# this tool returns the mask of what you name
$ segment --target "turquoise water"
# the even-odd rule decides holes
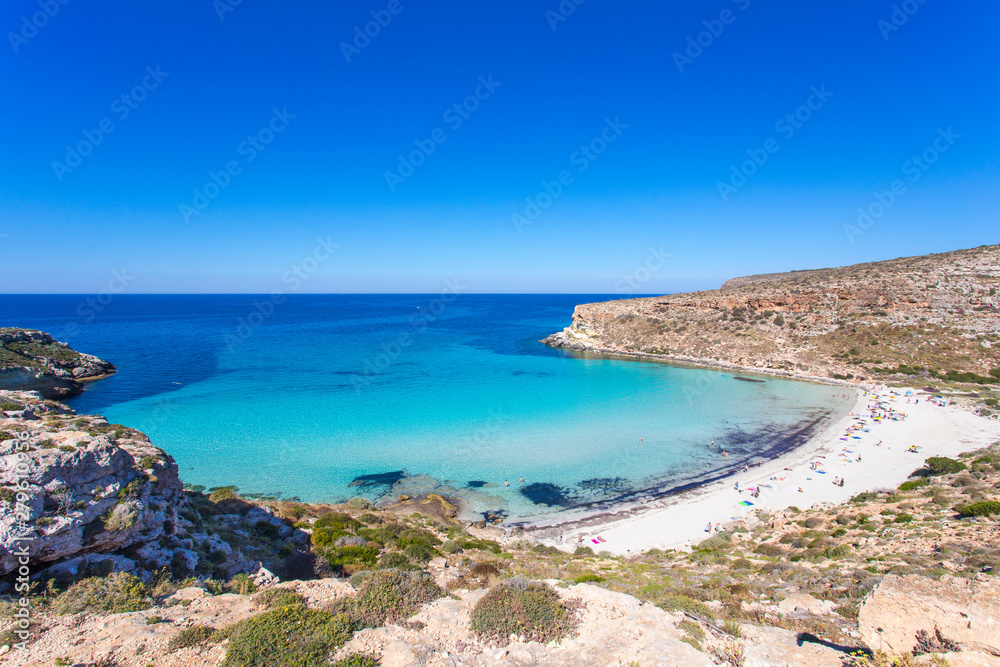
[[[290,296],[267,316],[252,317],[254,297],[119,297],[102,315],[74,329],[73,297],[2,298],[4,322],[73,334],[72,345],[117,363],[119,375],[98,383],[70,404],[144,431],[178,461],[184,481],[208,487],[236,484],[242,492],[324,501],[433,490],[466,499],[466,517],[492,511],[518,520],[572,507],[640,498],[721,473],[741,462],[774,455],[800,444],[847,405],[830,387],[766,378],[761,382],[738,381],[733,374],[630,360],[582,358],[543,346],[536,340],[569,324],[573,306],[602,296],[458,296],[445,303],[437,296]]]

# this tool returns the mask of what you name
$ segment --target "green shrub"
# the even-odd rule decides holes
[[[379,667],[380,663],[380,659],[376,656],[358,653],[354,653],[337,661],[333,667]]]
[[[221,501],[236,499],[239,497],[231,487],[224,487],[226,488],[221,488],[213,492],[209,495],[209,500],[214,503],[217,503]]]
[[[268,521],[261,520],[256,522],[251,529],[255,535],[272,541],[280,539],[280,531],[279,527]]]
[[[572,615],[557,593],[547,585],[520,579],[512,579],[495,587],[480,599],[471,612],[470,630],[488,643],[506,644],[510,635],[524,636],[529,641],[544,643],[566,637],[573,626]]]
[[[367,512],[362,514],[358,517],[358,521],[364,524],[372,525],[373,524],[377,524],[381,522],[381,519],[377,515]]]
[[[84,579],[74,584],[56,598],[53,604],[54,611],[58,614],[97,613],[113,614],[139,611],[149,608],[153,602],[149,587],[132,574],[117,572],[102,578],[96,577]]]
[[[253,600],[258,604],[267,608],[275,608],[287,606],[304,605],[306,601],[304,597],[293,589],[272,587],[266,589],[257,595]]]
[[[1000,501],[983,501],[981,502],[973,503],[959,507],[957,511],[964,516],[986,516],[996,514],[1000,514]]]
[[[581,583],[596,583],[603,582],[605,579],[602,577],[593,573],[586,573],[588,574],[581,575],[573,579],[574,583],[580,584]]]
[[[216,634],[216,630],[208,626],[200,625],[195,625],[182,630],[169,641],[167,647],[167,652],[171,653],[180,649],[206,644]]]
[[[349,534],[340,530],[329,528],[314,529],[310,541],[314,546],[321,547],[334,544],[337,539]]]
[[[407,570],[419,570],[420,568],[412,563],[404,553],[395,552],[384,552],[377,562],[376,569],[391,569],[393,568]]]
[[[898,490],[903,492],[915,490],[928,485],[930,482],[925,478],[914,480],[909,480],[899,485]]]
[[[222,632],[230,641],[223,667],[328,667],[330,654],[350,639],[355,628],[353,621],[345,615],[310,609],[301,605],[283,607],[262,613],[238,623]]]
[[[243,573],[233,576],[228,583],[228,587],[231,592],[241,595],[249,595],[257,591],[257,586],[249,574]]]
[[[375,564],[379,554],[379,548],[372,546],[346,546],[342,547],[327,547],[322,550],[321,554],[336,572],[352,574],[362,569],[371,569]]]
[[[893,522],[899,524],[905,523],[909,523],[913,521],[914,517],[910,514],[903,513],[896,516]]]
[[[777,545],[772,543],[761,543],[754,550],[754,552],[767,557],[781,557],[784,553],[784,549]]]
[[[455,541],[449,539],[444,541],[441,546],[441,551],[447,554],[454,554],[460,551],[461,549]]]
[[[925,468],[930,476],[937,476],[957,473],[966,469],[965,463],[946,457],[930,457],[925,462]]]
[[[429,561],[437,555],[438,551],[428,544],[421,542],[406,545],[403,550],[406,555],[413,560],[418,562],[425,563]]]
[[[592,548],[588,546],[577,546],[574,552],[573,556],[595,556],[594,552]]]
[[[359,497],[354,497],[349,500],[347,504],[349,508],[357,510],[367,510],[372,508],[373,504],[366,499]]]
[[[435,583],[431,576],[423,572],[406,571],[398,569],[384,569],[371,572],[361,584],[358,595],[351,602],[351,607],[347,610],[362,627],[378,627],[386,623],[405,619],[413,615],[423,605],[445,594]]]
[[[362,528],[362,524],[345,514],[334,512],[329,512],[321,516],[314,522],[313,526],[315,529],[330,528],[339,531],[355,530]]]
[[[713,619],[715,614],[704,604],[700,601],[686,595],[678,594],[672,594],[667,596],[656,606],[668,611],[681,611],[689,613],[697,617],[701,617],[707,619]]]
[[[484,540],[473,538],[457,538],[456,543],[464,550],[476,549],[484,551],[489,551],[495,554],[499,554],[503,551],[500,544],[491,540]]]

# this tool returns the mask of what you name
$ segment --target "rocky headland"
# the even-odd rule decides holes
[[[15,328],[0,328],[0,390],[20,390],[37,391],[45,398],[58,399],[78,395],[83,389],[83,383],[105,377],[116,372],[115,365],[94,356],[77,352],[45,332]]]
[[[1000,382],[1000,245],[835,268],[743,277],[729,280],[717,290],[578,305],[568,328],[543,340],[547,345],[583,352],[640,356],[697,365],[830,381],[963,382],[988,386]]]

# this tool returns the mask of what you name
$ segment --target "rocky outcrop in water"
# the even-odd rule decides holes
[[[116,372],[115,365],[94,356],[77,352],[64,343],[55,340],[50,334],[39,331],[14,328],[0,328],[0,390],[18,390],[37,391],[45,398],[59,399],[79,394],[82,390],[82,383],[101,378]]]

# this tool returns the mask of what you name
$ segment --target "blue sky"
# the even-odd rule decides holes
[[[710,288],[735,275],[846,264],[995,243],[1000,199],[1000,76],[1000,6],[988,0],[887,2],[765,3],[759,0],[654,3],[484,1],[446,4],[417,0],[320,2],[203,0],[157,3],[10,0],[0,9],[3,148],[0,152],[0,291],[97,293],[124,268],[129,292],[266,292],[281,286],[282,275],[314,254],[320,239],[338,244],[297,289],[306,292],[437,292],[448,278],[459,278],[470,292],[626,293],[625,276],[643,294]],[[858,227],[859,207],[874,214]]]

